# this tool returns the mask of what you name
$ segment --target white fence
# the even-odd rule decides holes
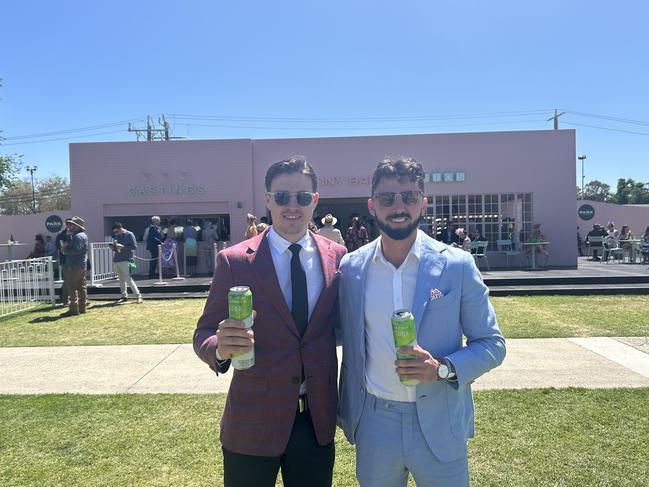
[[[90,250],[89,255],[91,267],[91,280],[90,285],[95,286],[97,282],[117,278],[113,268],[113,253],[109,242],[101,242],[99,243],[90,243]]]
[[[44,303],[54,304],[55,300],[53,265],[51,257],[28,259],[8,261],[0,263],[0,316],[11,315],[37,306]]]
[[[90,286],[96,286],[99,282],[117,278],[117,276],[113,269],[113,252],[109,245],[110,242],[101,242],[97,243],[91,243],[89,255],[91,266],[91,273]],[[198,263],[199,271],[211,273],[215,265],[216,254],[227,247],[230,242],[220,241],[214,243],[211,249],[208,243],[199,242],[198,253]],[[144,275],[148,275],[150,255],[146,248],[145,243],[139,241],[135,254],[135,258],[136,268],[132,274]],[[184,252],[179,256],[179,273],[186,276],[187,270]],[[157,267],[160,268],[160,262]]]

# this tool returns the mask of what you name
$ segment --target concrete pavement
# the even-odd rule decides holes
[[[0,348],[0,394],[78,393],[83,394],[135,393],[206,393],[227,392],[232,373],[217,376],[195,356],[190,344],[162,345],[31,347]],[[562,339],[511,339],[507,340],[508,354],[503,365],[478,379],[474,385],[474,390],[554,387],[614,388],[619,387],[649,387],[649,338],[600,338]]]

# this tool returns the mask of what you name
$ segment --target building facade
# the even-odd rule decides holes
[[[70,145],[71,212],[86,219],[90,241],[104,241],[114,220],[120,220],[141,239],[150,215],[160,215],[167,226],[173,220],[181,224],[189,219],[199,227],[209,220],[216,226],[222,240],[232,243],[243,240],[246,213],[265,216],[264,178],[267,168],[273,163],[293,155],[304,155],[317,172],[320,203],[316,210],[317,220],[329,212],[338,218],[338,226],[344,234],[352,215],[364,217],[374,235],[378,233],[367,210],[367,200],[370,195],[372,173],[378,161],[386,158],[413,157],[421,163],[426,173],[425,189],[429,204],[422,228],[436,238],[458,227],[466,228],[472,237],[479,231],[482,239],[489,241],[489,261],[492,266],[504,265],[505,258],[497,253],[496,240],[510,239],[516,244],[527,239],[535,223],[541,224],[545,240],[549,242],[550,266],[576,268],[577,254],[575,234],[575,130],[545,130],[539,131],[256,140],[247,139],[231,140],[77,143]]]

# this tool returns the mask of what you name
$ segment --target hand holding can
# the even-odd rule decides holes
[[[245,370],[251,368],[255,363],[254,344],[252,328],[254,318],[252,306],[252,294],[248,286],[236,286],[231,288],[228,295],[229,315],[231,320],[237,320],[243,323],[243,328],[242,330],[250,341],[251,348],[246,348],[246,351],[236,352],[232,353],[232,364],[235,369],[240,370]]]
[[[403,310],[396,310],[392,315],[391,319],[393,335],[396,351],[397,360],[414,360],[418,356],[412,352],[412,348],[417,345],[416,336],[416,330],[414,317],[409,310],[401,309]],[[407,386],[416,386],[420,381],[416,379],[405,379],[400,377],[401,383]]]
[[[225,359],[229,359],[236,355],[240,355],[252,351],[254,344],[254,334],[252,329],[248,329],[244,321],[227,318],[219,323],[216,334],[218,339],[218,346],[219,356]]]

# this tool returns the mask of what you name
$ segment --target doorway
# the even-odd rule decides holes
[[[344,238],[352,218],[356,216],[360,217],[368,232],[370,240],[378,237],[379,233],[378,229],[374,223],[374,220],[369,213],[367,205],[368,198],[321,198],[314,213],[314,219],[319,226],[323,226],[321,220],[326,214],[330,213],[338,220],[335,226],[340,230]]]

